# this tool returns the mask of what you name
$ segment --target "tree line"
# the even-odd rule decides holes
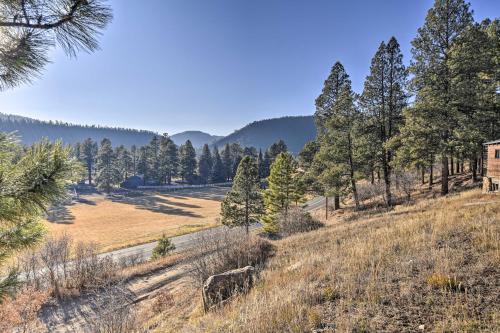
[[[448,194],[449,175],[463,170],[464,162],[468,161],[474,182],[476,180],[484,142],[500,137],[500,112],[497,88],[499,75],[500,44],[498,19],[474,22],[470,5],[462,0],[436,0],[433,7],[428,11],[424,25],[420,28],[412,42],[412,60],[408,69],[403,63],[403,56],[398,42],[394,36],[386,42],[381,42],[371,61],[370,73],[366,78],[363,90],[360,94],[353,92],[348,74],[340,61],[334,64],[321,92],[316,101],[315,119],[318,130],[317,140],[306,144],[299,157],[302,167],[307,170],[305,180],[311,190],[323,195],[335,197],[334,207],[338,208],[342,196],[352,195],[355,206],[360,207],[356,183],[363,178],[373,181],[376,175],[384,181],[387,205],[394,204],[391,189],[394,173],[403,170],[419,171],[424,182],[425,175],[429,173],[429,186],[433,185],[433,168],[438,162],[441,169],[441,194]]]
[[[82,163],[86,171],[85,179],[88,184],[94,184],[105,191],[110,192],[112,188],[127,180],[131,176],[141,176],[143,185],[171,185],[174,178],[186,184],[203,184],[228,182],[232,181],[235,177],[239,163],[246,156],[253,158],[257,162],[259,179],[268,178],[271,164],[280,153],[287,151],[287,147],[282,139],[270,146],[264,153],[254,147],[242,147],[238,143],[226,144],[221,151],[215,146],[211,148],[208,144],[204,145],[198,157],[190,139],[178,147],[168,135],[155,135],[148,144],[140,147],[133,146],[129,149],[123,145],[113,148],[112,143],[109,139],[105,138],[99,144],[90,138],[80,143],[75,144],[73,149],[75,157]]]

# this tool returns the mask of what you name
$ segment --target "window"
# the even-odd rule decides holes
[[[500,149],[496,149],[495,152],[495,157],[496,159],[500,159]]]

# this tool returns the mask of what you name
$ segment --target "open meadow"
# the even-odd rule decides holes
[[[224,198],[227,188],[204,188],[192,190],[181,190],[174,192],[163,193],[155,191],[130,191],[107,195],[99,194],[90,194],[80,195],[69,204],[52,208],[44,222],[50,234],[55,235],[65,233],[71,236],[75,241],[96,242],[102,252],[156,240],[164,234],[170,237],[188,233],[215,226],[220,212],[220,202]]]

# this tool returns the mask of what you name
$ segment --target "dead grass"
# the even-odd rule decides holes
[[[81,241],[97,243],[103,252],[157,240],[164,234],[168,237],[180,235],[215,226],[220,213],[220,199],[224,190],[208,189],[195,192],[183,192],[168,194],[149,192],[138,194],[106,196],[100,195],[82,196],[78,202],[68,206],[60,207],[47,219],[46,224],[50,234],[55,235],[65,233],[73,238],[76,242]]]
[[[220,310],[203,315],[192,298],[198,292],[180,293],[173,296],[176,303],[181,304],[191,301],[189,308],[174,306],[151,322],[149,328],[157,328],[157,332],[304,332],[316,329],[327,332],[413,332],[421,330],[439,332],[500,332],[500,198],[480,194],[477,189],[448,197],[434,200],[420,200],[415,205],[400,206],[389,212],[350,212],[334,215],[325,228],[276,241],[277,253],[263,273],[260,281],[250,293],[237,299]],[[471,202],[497,201],[490,204],[470,205]]]

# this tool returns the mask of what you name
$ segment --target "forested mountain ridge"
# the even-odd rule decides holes
[[[243,146],[252,146],[264,150],[272,144],[281,139],[286,143],[288,150],[294,154],[298,154],[302,149],[305,143],[316,138],[316,128],[314,122],[313,116],[289,116],[285,117],[262,120],[253,122],[246,126],[221,139],[216,141],[214,145],[221,147],[228,143],[238,143]]]
[[[262,120],[253,122],[225,137],[213,135],[199,131],[187,131],[175,134],[171,136],[175,144],[180,145],[189,139],[195,148],[200,149],[205,143],[215,145],[221,148],[227,143],[232,143],[236,142],[243,146],[253,146],[264,150],[282,138],[292,153],[297,154],[303,147],[306,142],[315,139],[316,131],[312,116],[294,116]],[[87,137],[99,143],[103,138],[108,138],[114,146],[123,145],[127,147],[134,145],[138,147],[147,145],[153,136],[159,134],[152,131],[91,125],[80,125],[56,121],[43,121],[26,117],[0,113],[0,132],[15,132],[23,144],[31,144],[47,137],[51,141],[60,139],[66,144],[74,144],[78,142],[83,142]]]
[[[0,113],[0,132],[15,132],[23,144],[31,144],[38,141],[44,137],[52,141],[60,139],[66,144],[74,144],[78,142],[82,142],[89,137],[98,142],[105,138],[110,139],[113,144],[122,145],[129,147],[133,145],[139,146],[146,145],[156,133],[152,131],[123,128],[91,125],[79,125],[55,121],[43,121],[26,117]]]
[[[210,144],[217,140],[223,138],[223,136],[212,135],[201,131],[185,131],[172,135],[171,138],[175,144],[180,145],[185,143],[189,139],[192,143],[195,148],[201,148],[205,144]]]

